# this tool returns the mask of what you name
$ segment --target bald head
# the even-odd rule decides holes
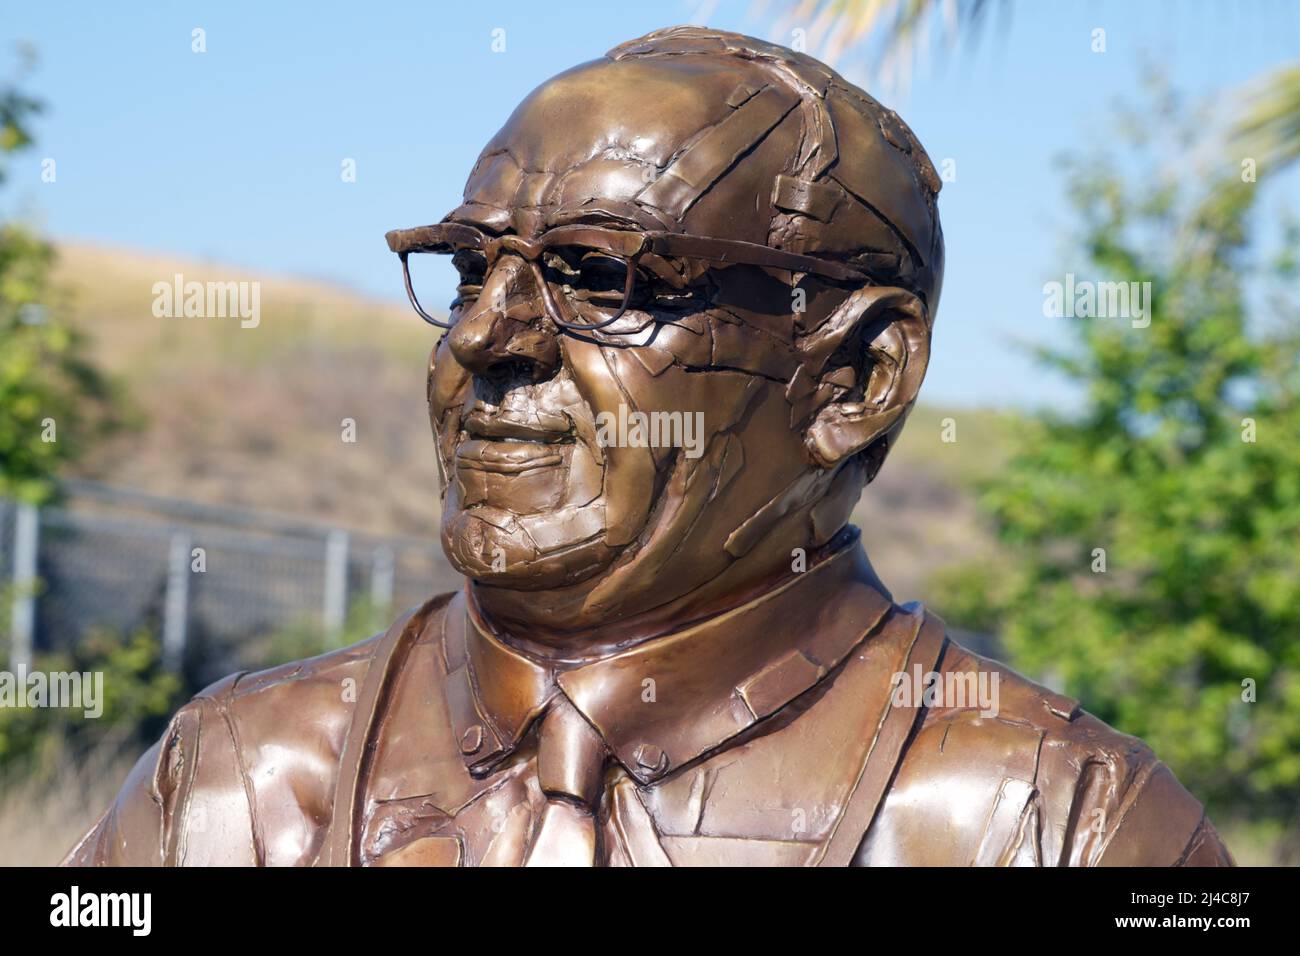
[[[939,181],[924,151],[896,115],[814,59],[759,40],[685,26],[656,33],[616,48],[605,57],[560,74],[529,95],[482,153],[466,185],[465,202],[450,218],[470,220],[498,231],[533,235],[551,226],[582,220],[622,220],[639,227],[742,240],[845,261],[918,292],[934,312],[942,273],[942,240],[935,204]]]

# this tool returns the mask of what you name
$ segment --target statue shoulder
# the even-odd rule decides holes
[[[339,763],[361,687],[386,635],[380,634],[344,648],[252,673],[233,674],[204,689],[175,713],[162,737],[135,765],[114,804],[64,860],[71,865],[289,865],[310,862],[319,848],[322,821],[329,820]],[[436,623],[451,595],[442,595],[402,615],[387,633],[403,629],[417,616],[422,628]]]
[[[859,852],[859,862],[871,864],[994,865],[1231,865],[1231,859],[1199,804],[1143,741],[1115,730],[1082,709],[1078,701],[1052,691],[950,640],[928,684],[932,689],[919,724],[902,759],[893,785]],[[926,837],[938,831],[948,835],[943,842]]]

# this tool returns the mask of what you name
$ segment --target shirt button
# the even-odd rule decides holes
[[[644,772],[647,777],[653,778],[662,775],[668,768],[668,756],[661,748],[652,744],[642,744],[637,748],[635,759],[639,768]]]
[[[464,755],[472,755],[478,752],[482,748],[484,736],[484,730],[481,725],[475,724],[466,730],[460,740],[460,749]]]

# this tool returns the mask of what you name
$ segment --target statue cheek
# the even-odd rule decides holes
[[[447,339],[445,335],[437,345],[431,358],[427,382],[427,396],[431,419],[440,420],[448,410],[462,406],[472,397],[472,374],[457,362],[449,347]]]
[[[628,349],[602,347],[575,337],[565,337],[562,342],[563,361],[577,389],[592,411],[596,428],[594,437],[599,455],[604,460],[605,544],[614,548],[634,540],[644,527],[656,487],[656,462],[651,448],[626,440],[628,432],[622,425],[635,410],[631,382]]]
[[[427,398],[430,424],[434,436],[440,470],[443,478],[451,473],[450,465],[453,459],[455,445],[460,435],[460,416],[463,406],[472,400],[472,376],[456,360],[447,343],[447,337],[443,336],[432,354],[427,379]]]

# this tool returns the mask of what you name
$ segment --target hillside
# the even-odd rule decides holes
[[[86,246],[62,245],[57,273],[76,324],[92,338],[94,359],[124,383],[138,426],[110,440],[79,466],[81,477],[186,499],[256,508],[372,532],[433,533],[437,520],[435,472],[422,393],[428,352],[435,336],[403,307],[362,298],[344,289],[189,261]],[[244,329],[235,318],[155,318],[152,285],[177,273],[189,280],[260,279],[261,324]],[[341,423],[346,417],[356,420],[356,443],[343,442]]]
[[[122,382],[139,424],[105,443],[77,467],[80,477],[180,498],[260,509],[375,533],[434,534],[437,524],[436,476],[423,400],[425,366],[435,335],[401,304],[373,300],[339,287],[166,256],[64,243],[56,275],[75,323],[90,337],[96,361]],[[898,448],[858,510],[875,566],[900,599],[924,598],[931,568],[987,551],[963,477],[986,473],[997,461],[999,420],[984,411],[955,411],[919,406]],[[170,280],[178,272],[188,280],[261,280],[261,320],[257,328],[241,328],[237,318],[155,318],[152,309],[154,282]],[[942,420],[950,415],[958,422],[957,443],[941,442]],[[341,441],[341,421],[348,417],[356,421],[356,443]]]

